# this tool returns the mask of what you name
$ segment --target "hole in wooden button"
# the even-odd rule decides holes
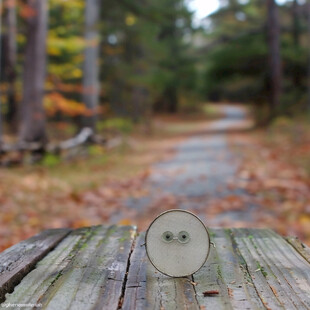
[[[173,241],[174,237],[172,232],[168,231],[167,231],[163,233],[162,236],[163,241],[169,243],[172,241]]]
[[[179,232],[178,237],[178,241],[185,244],[186,242],[187,244],[190,240],[190,237],[188,233],[189,232],[184,231],[180,231],[182,232]]]

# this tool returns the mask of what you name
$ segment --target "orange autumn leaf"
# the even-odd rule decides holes
[[[129,219],[123,219],[121,220],[120,220],[118,224],[121,225],[125,226],[129,226],[132,225],[132,221]]]
[[[26,18],[31,18],[37,15],[37,11],[27,4],[23,3],[19,3],[20,9],[20,11],[19,12],[21,17]]]
[[[75,220],[72,224],[72,226],[73,228],[88,227],[92,225],[91,221],[88,219],[77,219],[79,220]]]

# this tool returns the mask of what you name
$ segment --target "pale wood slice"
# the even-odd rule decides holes
[[[0,253],[0,302],[3,302],[5,298],[5,294],[12,291],[17,284],[35,267],[36,263],[55,247],[70,231],[69,229],[56,229],[52,230],[47,230],[31,238],[21,242]]]

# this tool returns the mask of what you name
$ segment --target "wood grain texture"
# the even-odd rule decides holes
[[[41,259],[59,243],[70,231],[69,229],[57,229],[53,230],[47,230],[27,240],[23,241],[0,253],[0,302],[4,302],[5,294],[12,291],[16,285],[20,282],[23,277],[33,269],[37,262]]]
[[[200,309],[196,299],[194,287],[191,282],[192,281],[191,277],[181,278],[174,278],[163,275],[152,266],[147,257],[145,248],[143,245],[145,241],[145,234],[143,233],[138,237],[130,262],[130,266],[126,286],[125,297],[122,305],[122,309],[130,310],[141,309],[163,309],[167,310],[172,309]]]
[[[216,229],[218,230],[211,230],[211,235],[213,235],[214,242],[216,247],[213,250],[217,252],[219,264],[220,276],[223,280],[227,289],[230,302],[234,309],[263,309],[264,307],[259,297],[258,297],[251,278],[248,274],[244,260],[232,238],[230,230]]]
[[[299,254],[305,258],[310,265],[310,248],[299,240],[297,237],[286,237],[287,242],[291,244],[296,251],[300,253]]]
[[[240,252],[244,258],[250,275],[258,293],[262,301],[267,308],[276,309],[310,309],[310,272],[309,263],[282,238],[270,230],[238,229],[233,229],[234,236]]]
[[[146,273],[148,261],[146,254],[145,245],[145,234],[143,233],[138,236],[136,241],[134,250],[131,256],[129,269],[125,292],[124,299],[122,303],[122,309],[132,309],[141,310],[146,309],[146,285],[147,277]]]
[[[251,233],[255,232],[255,238],[253,238],[254,242],[261,245],[260,250],[261,255],[270,268],[280,285],[279,289],[284,291],[294,305],[296,309],[310,309],[310,274],[309,263],[297,252],[291,247],[287,245],[287,242],[281,237],[270,230],[260,230],[257,234],[255,230],[250,230]]]
[[[187,309],[290,309],[310,309],[310,276],[309,249],[294,238],[285,239],[270,230],[248,229],[209,229],[210,235],[215,245],[211,250],[208,260],[200,270],[191,277],[181,278],[173,278],[163,275],[152,266],[147,257],[144,244],[146,235],[142,232],[136,239],[136,231],[134,227],[99,226],[75,230],[69,234],[29,272],[11,294],[6,294],[6,303],[41,303],[41,309],[111,309],[140,310],[145,309],[172,310]],[[13,247],[5,252],[6,260],[17,255]],[[36,239],[26,241],[32,244]],[[53,230],[48,235],[52,238]],[[207,294],[213,291],[217,294]]]
[[[85,241],[90,232],[90,228],[82,228],[74,231],[61,242],[58,246],[36,265],[36,268],[24,278],[23,282],[15,288],[14,293],[6,296],[6,302],[33,303],[40,299],[49,287],[54,284],[56,280],[60,277],[64,269],[70,262]]]
[[[211,239],[215,246],[211,248],[210,256],[205,264],[200,271],[193,275],[194,280],[197,284],[196,288],[197,298],[201,306],[207,309],[263,309],[265,308],[255,289],[251,278],[248,273],[243,259],[235,245],[228,230],[218,229],[209,229]],[[215,295],[205,296],[204,292],[210,291],[217,291],[220,293]]]
[[[197,283],[196,287],[197,297],[198,302],[206,309],[233,309],[229,299],[229,296],[226,285],[222,276],[222,268],[220,264],[217,249],[216,238],[216,232],[212,231],[208,231],[212,233],[210,233],[211,241],[214,243],[215,247],[211,246],[209,256],[205,264],[198,272],[193,275],[193,279],[195,283]],[[208,291],[218,291],[219,294],[212,296],[205,296],[204,292]]]
[[[146,289],[147,309],[162,309],[169,310],[188,309],[192,310],[200,309],[196,296],[194,287],[191,283],[192,279],[191,277],[181,278],[174,278],[166,276],[157,271],[149,262],[147,268],[147,278]]]
[[[26,303],[41,304],[40,309],[117,309],[121,297],[123,293],[123,285],[126,274],[128,261],[135,233],[135,228],[131,227],[120,227],[112,226],[108,227],[98,226],[99,227],[86,228],[75,231],[62,241],[60,245],[38,264],[37,268],[30,272],[16,288],[13,293],[7,296],[6,303]]]
[[[242,229],[233,229],[232,232],[237,247],[244,260],[246,270],[248,274],[252,281],[258,295],[264,305],[266,309],[283,309],[283,305],[278,299],[273,292],[272,286],[269,285],[266,279],[265,274],[265,268],[260,259],[259,255],[256,253],[256,249],[253,245],[251,241],[253,235],[249,233]]]

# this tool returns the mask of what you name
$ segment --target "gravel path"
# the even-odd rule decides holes
[[[187,139],[176,146],[175,154],[170,160],[154,165],[152,172],[144,184],[147,194],[141,197],[131,198],[124,201],[125,206],[136,216],[142,218],[153,217],[165,210],[175,208],[190,210],[197,214],[210,226],[222,226],[226,224],[237,227],[239,223],[247,223],[253,221],[255,206],[247,205],[246,209],[233,211],[229,210],[212,215],[208,214],[210,202],[216,200],[239,196],[244,198],[247,194],[241,189],[236,188],[232,189],[229,185],[236,174],[241,158],[229,148],[227,139],[229,133],[233,130],[242,130],[248,128],[249,124],[244,122],[246,118],[246,110],[237,106],[223,106],[224,117],[209,124],[204,133],[200,133]],[[112,216],[112,222],[117,222],[124,216],[119,213]]]

